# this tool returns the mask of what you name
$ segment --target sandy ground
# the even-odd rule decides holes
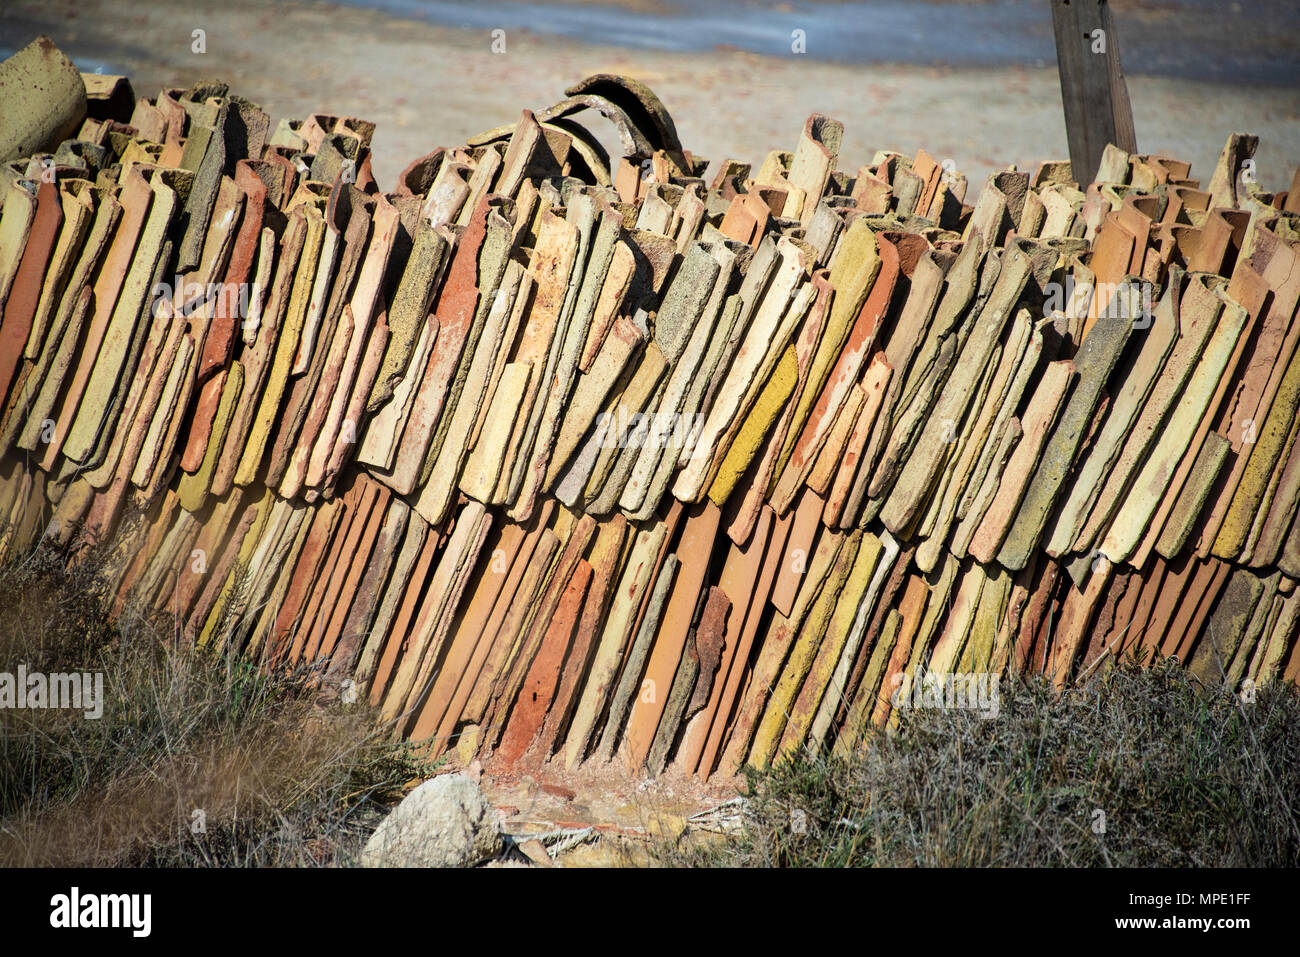
[[[654,781],[627,773],[616,761],[600,767],[591,762],[572,773],[548,767],[511,768],[508,772],[492,768],[482,771],[479,782],[487,799],[500,814],[503,830],[517,842],[558,831],[588,831],[584,840],[557,858],[562,867],[647,865],[655,862],[655,846],[662,850],[678,841],[709,840],[712,829],[707,825],[733,816],[738,809],[732,804],[740,782],[736,779],[716,778],[707,786],[670,768]],[[474,776],[479,774],[478,765],[454,770]]]
[[[1038,160],[1067,156],[1056,66],[955,69],[818,62],[805,56],[767,57],[723,47],[704,53],[651,51],[594,45],[518,30],[507,31],[505,53],[492,53],[489,31],[448,28],[368,10],[314,2],[269,4],[238,0],[215,3],[162,0],[124,4],[117,0],[6,0],[0,7],[0,48],[13,50],[46,32],[85,70],[130,75],[139,95],[153,95],[164,86],[187,87],[200,78],[222,77],[277,118],[319,112],[356,115],[377,122],[372,169],[386,190],[407,162],[437,146],[457,146],[472,134],[515,119],[521,107],[542,108],[562,98],[565,86],[594,71],[630,73],[651,85],[671,111],[685,147],[716,162],[728,156],[757,164],[773,148],[791,149],[809,112],[827,112],[847,125],[839,167],[853,172],[881,147],[912,153],[921,146],[940,159],[952,158],[977,188],[990,171],[1012,164],[1031,169]],[[1229,131],[1259,133],[1258,176],[1265,189],[1285,189],[1300,158],[1300,84],[1279,88],[1245,87],[1143,75],[1131,63],[1127,69],[1140,150],[1187,158],[1204,183]],[[206,31],[206,54],[191,52],[194,29]]]

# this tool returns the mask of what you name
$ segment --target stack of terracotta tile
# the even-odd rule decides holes
[[[40,538],[104,544],[115,615],[129,604],[171,616],[192,640],[273,666],[313,666],[327,692],[358,690],[405,736],[506,762],[615,760],[656,773],[670,764],[705,777],[807,746],[850,748],[868,726],[889,721],[893,690],[918,673],[1046,671],[1061,685],[1119,658],[1176,655],[1209,685],[1297,679],[1300,614],[1298,255],[1300,192],[1264,194],[1250,176],[1254,138],[1233,135],[1205,189],[1179,160],[1107,151],[1096,182],[1081,191],[1062,162],[994,174],[969,204],[965,179],[927,154],[882,153],[855,173],[835,169],[842,125],[814,114],[791,152],[772,152],[758,170],[726,161],[708,182],[655,96],[634,81],[603,75],[580,83],[561,104],[412,163],[389,194],[369,174],[370,123],[320,114],[272,128],[264,112],[215,83],[134,100],[118,81],[88,77],[88,113],[72,137],[5,165],[0,216],[0,511],[7,554]],[[573,115],[586,108],[612,121],[625,154],[613,160]]]

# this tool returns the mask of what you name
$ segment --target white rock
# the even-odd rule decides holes
[[[367,843],[360,857],[361,866],[369,867],[474,867],[500,853],[503,843],[498,816],[474,781],[464,775],[443,775],[424,782],[403,800],[384,820]]]

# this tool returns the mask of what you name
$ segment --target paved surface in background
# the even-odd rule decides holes
[[[776,57],[790,54],[793,31],[802,31],[808,57],[853,63],[899,63],[929,66],[1046,66],[1056,62],[1050,8],[1046,0],[663,0],[568,0],[558,3],[529,0],[341,0],[349,6],[367,7],[446,26],[474,29],[528,29],[537,33],[650,50],[705,51],[720,45]],[[1112,7],[1125,59],[1146,74],[1262,85],[1288,85],[1300,78],[1300,7],[1291,0],[1113,0]]]

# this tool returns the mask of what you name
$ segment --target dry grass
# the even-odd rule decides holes
[[[991,721],[965,710],[912,710],[894,735],[876,734],[849,761],[807,754],[762,773],[747,771],[749,809],[743,830],[728,839],[660,849],[663,862],[678,865],[748,866],[1295,866],[1300,863],[1300,697],[1294,687],[1276,685],[1259,690],[1253,703],[1199,689],[1176,662],[1163,662],[1147,671],[1126,666],[1095,678],[1087,687],[1060,698],[1038,679],[1003,688],[1001,714]],[[1095,832],[1098,808],[1105,816],[1104,834]],[[802,818],[804,834],[791,823]]]
[[[247,662],[203,653],[174,637],[174,628],[126,614],[112,626],[105,621],[101,571],[94,557],[67,568],[62,553],[41,549],[0,566],[0,671],[104,672],[103,717],[88,720],[80,710],[0,710],[0,865],[141,866],[308,866],[351,863],[384,810],[413,778],[426,777],[431,770],[406,746],[393,743],[366,707],[320,703],[304,676],[269,676]],[[195,810],[203,811],[203,829],[197,834]]]

